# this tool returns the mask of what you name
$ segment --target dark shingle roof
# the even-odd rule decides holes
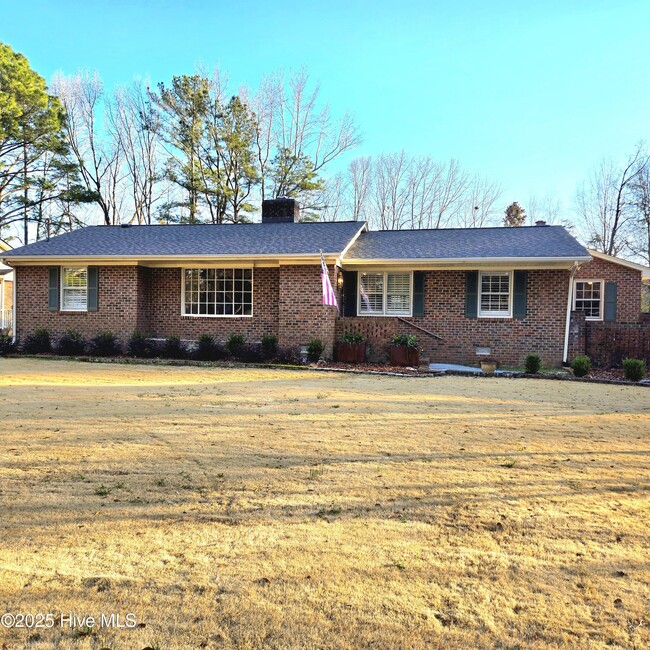
[[[472,229],[446,229],[385,231],[363,232],[346,254],[345,260],[423,259],[524,258],[589,258],[589,253],[561,226],[533,226],[529,227],[503,227]]]
[[[91,226],[9,251],[2,257],[13,258],[40,256],[64,257],[157,256],[203,256],[207,255],[224,256],[291,255],[316,254],[322,249],[325,254],[340,254],[363,226],[364,222],[335,222],[331,223],[290,223],[219,225],[161,225],[124,227],[114,226]]]

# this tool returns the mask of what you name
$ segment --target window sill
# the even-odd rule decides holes
[[[85,309],[60,309],[59,312],[62,313],[89,313],[89,311],[86,307]]]
[[[480,314],[479,312],[477,318],[485,320],[505,320],[513,318],[511,314]]]
[[[230,319],[241,319],[252,318],[254,315],[227,315],[205,314],[181,314],[182,317],[187,318],[207,318]]]
[[[360,317],[378,317],[393,318],[402,317],[400,318],[412,317],[412,313],[402,313],[398,314],[390,313],[358,313],[357,316]]]

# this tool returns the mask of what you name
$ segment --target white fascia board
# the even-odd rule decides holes
[[[641,272],[643,279],[650,278],[650,268],[640,264],[614,256],[609,255],[590,249],[588,250],[592,257],[623,266]]]
[[[572,258],[560,257],[520,258],[498,258],[494,257],[486,258],[412,259],[349,259],[343,260],[343,267],[389,267],[407,267],[415,269],[437,269],[441,270],[489,268],[513,268],[524,269],[563,268],[570,269],[576,263],[582,263],[591,261],[591,257],[584,256]]]

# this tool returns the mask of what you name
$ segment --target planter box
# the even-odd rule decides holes
[[[497,368],[497,363],[489,361],[481,361],[480,364],[482,372],[487,375],[494,375]]]
[[[418,367],[420,362],[420,352],[418,348],[415,348],[404,345],[400,345],[396,346],[394,345],[390,347],[391,353],[391,364],[398,366],[409,366]]]
[[[337,361],[344,363],[357,364],[364,363],[366,358],[366,343],[341,343],[343,342],[337,344],[336,355]]]

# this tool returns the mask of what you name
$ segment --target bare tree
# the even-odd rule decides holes
[[[249,102],[256,115],[256,139],[255,144],[260,176],[260,191],[262,199],[283,196],[298,196],[308,206],[312,199],[312,193],[323,188],[322,172],[337,158],[359,144],[361,138],[356,123],[350,115],[346,113],[339,121],[333,118],[328,104],[321,101],[319,84],[311,84],[307,73],[304,69],[286,78],[282,72],[262,79],[257,92]]]
[[[648,165],[648,157],[640,143],[623,166],[619,167],[610,160],[603,160],[590,179],[579,188],[576,199],[576,205],[585,238],[589,245],[606,254],[615,255],[629,247],[630,227],[634,222],[635,214],[632,190],[633,183]]]
[[[480,176],[474,176],[468,186],[461,207],[457,213],[457,217],[455,223],[459,226],[467,228],[478,228],[496,224],[500,212],[494,207],[502,194],[502,189],[499,183],[492,181]]]
[[[645,264],[650,264],[650,165],[645,165],[636,176],[630,186],[634,211],[635,212],[633,233],[630,239],[630,248],[632,253],[642,259]]]
[[[362,157],[352,160],[348,167],[347,174],[350,190],[350,218],[355,221],[366,219],[366,208],[372,182],[372,161],[371,157]]]
[[[114,143],[120,148],[125,167],[124,182],[130,195],[131,217],[128,221],[151,225],[155,204],[162,194],[160,183],[162,179],[162,161],[158,117],[153,108],[150,96],[142,83],[138,82],[127,88],[117,88],[114,95],[107,104],[106,110],[108,126],[108,133]],[[109,172],[109,183],[114,184],[121,180],[119,175]]]
[[[121,161],[121,148],[118,143],[104,139],[100,115],[102,101],[104,93],[103,84],[97,73],[82,71],[71,77],[57,75],[52,82],[52,89],[60,99],[66,113],[65,129],[68,143],[77,161],[80,171],[80,176],[87,190],[92,193],[95,201],[101,211],[103,220],[106,226],[120,222],[119,210],[123,201],[121,183],[123,177],[120,169]]]

